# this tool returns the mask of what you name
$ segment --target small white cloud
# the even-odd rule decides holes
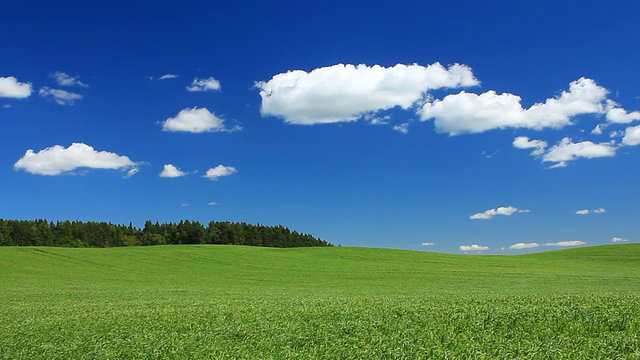
[[[473,220],[480,219],[487,220],[492,218],[497,215],[501,215],[510,216],[514,213],[518,212],[518,209],[512,206],[506,207],[499,207],[496,209],[490,209],[483,212],[472,215],[469,218]]]
[[[36,152],[30,149],[26,151],[23,157],[14,164],[14,169],[19,170],[24,170],[32,174],[45,175],[59,175],[63,173],[70,173],[74,170],[80,168],[105,169],[117,169],[128,170],[128,175],[133,175],[137,170],[133,171],[140,164],[130,160],[128,157],[105,151],[97,151],[91,146],[81,143],[74,143],[67,148],[58,145]]]
[[[518,213],[529,213],[532,211],[528,209],[520,209],[519,208]]]
[[[606,212],[606,209],[602,208],[598,209],[593,210],[593,212],[597,214],[601,214]]]
[[[575,240],[571,241],[563,241],[552,243],[547,243],[543,245],[545,246],[555,246],[562,247],[577,246],[586,244],[585,242],[578,240]]]
[[[220,82],[212,77],[206,79],[201,79],[195,78],[191,84],[191,85],[187,87],[187,90],[191,92],[215,91],[222,89],[221,88]]]
[[[402,123],[404,124],[395,125],[393,128],[393,130],[397,131],[403,134],[407,134],[409,130],[409,123]]]
[[[2,108],[8,109],[11,108],[11,105],[9,104],[4,104],[3,103]]]
[[[626,128],[622,142],[623,145],[632,146],[640,145],[640,125],[632,127],[630,127]]]
[[[32,83],[27,83],[19,82],[15,77],[9,76],[11,77],[0,77],[0,97],[9,98],[15,98],[19,99],[26,98],[30,96],[32,92]]]
[[[611,157],[615,156],[617,148],[611,143],[594,143],[589,141],[585,141],[574,144],[570,138],[565,137],[558,143],[551,148],[543,155],[542,160],[544,162],[554,162],[559,163],[551,167],[562,167],[566,166],[568,161],[572,161],[581,158],[589,158],[587,159],[606,157]]]
[[[372,115],[373,114],[365,114],[364,119],[370,123],[372,125],[387,125],[391,122],[388,121],[392,118],[391,117],[390,115],[380,116],[380,117]]]
[[[159,77],[158,80],[162,80],[178,78],[178,75],[172,74],[166,74]]]
[[[55,79],[58,85],[63,86],[72,86],[89,87],[88,85],[78,80],[78,76],[73,77],[63,72],[57,71],[52,74],[51,73],[51,77]]]
[[[544,153],[547,146],[548,145],[546,141],[538,140],[529,140],[529,138],[525,136],[520,136],[515,138],[513,142],[513,146],[520,149],[529,149],[533,148],[531,155],[536,156],[542,155]]]
[[[139,169],[137,168],[131,168],[124,176],[125,179],[131,178],[134,175],[139,172]]]
[[[591,212],[587,209],[584,209],[576,211],[576,214],[581,215],[586,215],[590,213]]]
[[[161,123],[163,131],[178,132],[203,133],[204,132],[230,132],[240,130],[240,125],[230,129],[225,127],[225,121],[209,111],[207,108],[199,108],[196,107],[183,109],[176,117],[170,118]]]
[[[229,176],[235,173],[237,173],[237,169],[235,167],[219,165],[214,168],[211,168],[202,176],[211,180],[216,180],[220,177]]]
[[[462,251],[468,252],[471,251],[482,251],[489,250],[489,247],[487,246],[483,246],[475,244],[471,244],[473,245],[463,245],[458,248]]]
[[[628,239],[626,239],[619,237],[613,237],[612,240],[612,242],[628,242]]]
[[[431,246],[436,245],[432,242],[424,242],[420,244],[423,246]]]
[[[61,105],[73,105],[76,100],[82,99],[83,96],[79,94],[65,91],[65,90],[56,89],[52,89],[48,87],[44,87],[39,90],[39,95],[45,98],[50,99]]]
[[[295,70],[275,75],[268,81],[256,82],[255,87],[260,90],[262,117],[273,116],[281,118],[286,122],[292,124],[306,125],[355,121],[367,115],[374,115],[380,111],[398,107],[406,110],[425,98],[426,92],[431,89],[475,86],[479,83],[468,66],[455,64],[447,68],[438,63],[427,66],[398,64],[393,67],[341,64],[314,69],[310,72]]]
[[[182,171],[173,165],[171,164],[165,164],[163,170],[160,174],[159,176],[165,178],[175,178],[185,176],[189,174],[187,173]]]
[[[605,125],[603,124],[598,124],[591,132],[591,134],[596,135],[601,135],[603,132],[603,130],[601,129],[605,128]]]
[[[187,203],[182,203],[181,205],[182,207],[186,207],[190,205]]]
[[[492,90],[479,95],[463,91],[458,94],[447,95],[444,99],[425,103],[423,107],[418,111],[423,121],[435,119],[434,123],[437,131],[455,135],[470,133],[479,133],[493,129],[516,128],[525,128],[539,130],[547,128],[558,129],[568,125],[572,125],[572,117],[583,114],[602,114],[605,110],[604,101],[608,92],[605,88],[599,86],[591,79],[581,78],[569,84],[569,91],[563,91],[559,97],[547,99],[544,103],[537,103],[527,109],[523,109],[520,96],[508,93],[498,94]]]
[[[540,244],[534,242],[532,243],[524,243],[520,242],[522,243],[517,243],[508,247],[512,250],[522,249],[535,248],[540,246]]]
[[[218,203],[211,201],[213,202],[210,202],[206,205],[213,206],[218,205],[216,204]]]
[[[634,121],[640,120],[640,111],[627,112],[625,109],[618,107],[619,105],[612,100],[608,100],[607,103],[609,109],[606,114],[606,118],[609,122],[616,123],[626,124],[630,123]]]

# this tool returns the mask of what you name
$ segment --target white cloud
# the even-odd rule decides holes
[[[593,212],[597,214],[601,214],[606,212],[606,209],[602,208],[598,209],[593,210]]]
[[[380,116],[376,116],[373,114],[364,114],[364,119],[370,123],[372,125],[388,125],[391,118],[391,116],[390,115]]]
[[[406,110],[424,98],[427,91],[431,89],[475,86],[480,83],[473,75],[472,70],[465,65],[455,64],[447,69],[438,62],[428,66],[398,64],[392,67],[340,64],[315,69],[310,72],[296,70],[278,74],[266,82],[255,82],[262,98],[261,111],[262,117],[271,116],[281,117],[287,123],[305,125],[354,121],[382,110],[398,107]]]
[[[214,91],[220,90],[221,88],[220,82],[212,77],[206,79],[201,79],[195,78],[191,84],[191,85],[187,87],[187,90],[191,92]]]
[[[80,168],[107,169],[116,169],[129,170],[129,174],[132,175],[137,171],[130,172],[140,164],[132,161],[128,157],[105,151],[97,151],[92,147],[83,143],[74,143],[67,148],[57,145],[35,152],[31,149],[27,150],[23,157],[14,164],[14,169],[18,170],[21,169],[33,174],[46,175],[59,175],[63,173],[70,173],[74,170]]]
[[[525,136],[520,136],[515,138],[513,142],[513,146],[520,149],[528,149],[533,148],[531,155],[535,156],[542,155],[548,145],[546,141],[538,140],[529,140],[529,138]]]
[[[124,176],[125,179],[127,179],[131,177],[140,171],[139,170],[138,168],[131,168]]]
[[[489,250],[489,247],[487,246],[483,246],[475,244],[471,244],[473,245],[463,245],[458,248],[462,251],[468,252],[469,251],[482,251]]]
[[[218,203],[211,201],[213,202],[210,202],[206,205],[213,206],[218,205],[216,204]]]
[[[576,214],[581,215],[586,215],[590,213],[591,212],[587,209],[584,209],[576,211]]]
[[[618,107],[618,104],[611,100],[608,100],[607,103],[609,109],[606,114],[606,118],[609,122],[616,123],[626,124],[630,123],[634,121],[640,120],[640,111],[627,112],[625,109]]]
[[[188,175],[188,173],[182,171],[173,165],[171,164],[165,164],[163,170],[160,174],[159,176],[165,178],[173,178],[180,177]]]
[[[624,136],[622,140],[622,145],[633,146],[640,145],[640,125],[632,127],[628,127],[625,131]]]
[[[19,82],[15,77],[9,76],[11,77],[0,77],[0,97],[9,98],[25,98],[30,96],[32,92],[32,84]]]
[[[162,80],[178,78],[178,75],[172,74],[166,74],[159,77],[158,80]]]
[[[547,151],[544,155],[542,159],[543,162],[554,162],[559,163],[551,167],[564,167],[568,161],[572,161],[581,158],[590,158],[611,157],[615,156],[617,148],[610,143],[594,143],[590,141],[585,141],[574,144],[570,138],[563,138],[562,140]]]
[[[518,209],[512,206],[506,207],[499,207],[496,209],[490,209],[483,212],[472,215],[468,218],[475,220],[476,219],[482,219],[487,220],[492,218],[497,215],[501,215],[510,216],[514,213],[518,212]],[[526,211],[521,211],[524,212]]]
[[[436,245],[432,242],[424,242],[420,244],[423,246],[431,246]]]
[[[603,129],[605,127],[604,124],[598,124],[591,132],[591,134],[596,135],[601,135],[603,132],[602,128]]]
[[[535,243],[517,243],[508,247],[512,250],[534,248],[541,246],[539,244],[534,242]]]
[[[237,169],[235,167],[219,165],[214,168],[211,168],[202,176],[211,180],[216,180],[220,177],[227,176],[229,176],[235,173],[237,173]]]
[[[407,134],[408,133],[409,123],[402,123],[404,124],[400,124],[393,126],[393,130],[396,131],[397,131],[403,134]]]
[[[65,91],[65,90],[56,89],[52,89],[48,87],[44,87],[39,90],[39,95],[45,98],[51,99],[57,103],[61,105],[73,105],[76,100],[82,99],[83,96],[79,94]]]
[[[582,78],[569,84],[569,91],[563,91],[559,97],[547,99],[544,103],[536,103],[526,110],[522,108],[520,96],[508,93],[498,94],[492,90],[479,95],[463,91],[458,94],[447,95],[444,99],[425,103],[423,107],[418,111],[423,121],[435,118],[435,127],[437,131],[455,135],[469,133],[479,133],[493,129],[516,128],[525,128],[539,130],[546,128],[558,129],[573,124],[571,120],[575,115],[604,113],[605,109],[603,102],[606,98],[607,90],[597,85],[592,79]]]
[[[577,246],[586,244],[585,242],[578,240],[575,240],[571,241],[563,241],[552,243],[547,243],[543,245],[545,246],[557,246],[562,247]]]
[[[225,128],[224,120],[212,113],[206,108],[199,108],[195,107],[183,109],[175,118],[169,118],[162,123],[162,127],[163,131],[200,133],[207,132],[236,131],[242,129],[238,125],[230,129]]]
[[[626,239],[619,237],[613,237],[612,240],[612,242],[628,242],[628,239]]]
[[[63,86],[73,86],[88,87],[88,85],[78,80],[79,76],[73,77],[63,72],[57,71],[50,76],[55,79],[58,85]]]

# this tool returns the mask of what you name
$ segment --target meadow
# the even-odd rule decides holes
[[[284,249],[217,245],[192,245],[87,249],[40,247],[0,247],[0,359],[640,359],[640,243],[571,249],[526,255],[454,255],[398,250],[340,247],[297,248]]]

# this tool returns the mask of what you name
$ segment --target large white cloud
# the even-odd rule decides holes
[[[74,143],[67,148],[57,145],[35,152],[31,149],[27,150],[23,157],[14,164],[14,169],[19,170],[24,170],[32,174],[47,175],[59,175],[63,173],[69,173],[78,168],[109,169],[117,169],[128,170],[132,176],[131,170],[136,168],[139,163],[131,161],[128,157],[105,151],[97,151],[92,147],[83,143]]]
[[[159,176],[165,178],[175,178],[185,176],[189,174],[187,173],[182,171],[178,168],[175,166],[171,164],[165,164],[163,170],[160,174]]]
[[[482,251],[489,250],[489,247],[475,244],[471,244],[473,245],[463,245],[458,248],[462,251],[468,252],[469,251]]]
[[[525,213],[523,212],[529,212],[529,210],[520,210],[512,206],[506,207],[499,207],[495,209],[490,209],[483,212],[472,215],[469,218],[474,220],[479,219],[487,220],[492,218],[497,215],[501,215],[510,216],[517,212]]]
[[[221,88],[220,82],[212,77],[206,79],[201,79],[195,78],[191,84],[191,85],[187,87],[187,90],[191,92],[215,91],[222,89]]]
[[[73,86],[88,87],[88,85],[78,80],[78,76],[73,77],[63,72],[57,71],[52,74],[51,73],[51,77],[55,79],[58,85],[63,86]]]
[[[640,145],[640,125],[632,127],[628,127],[625,131],[624,136],[622,140],[622,144],[629,146],[633,146]]]
[[[20,82],[14,77],[11,76],[7,77],[0,77],[0,97],[11,98],[25,98],[30,96],[32,92],[32,87],[31,83],[26,83]]]
[[[423,98],[428,90],[442,88],[458,88],[478,85],[479,83],[468,66],[455,64],[447,68],[438,63],[427,66],[398,64],[393,67],[341,64],[314,69],[310,72],[295,70],[275,75],[268,81],[255,82],[262,99],[261,112],[262,116],[274,116],[282,118],[288,123],[305,125],[354,121],[368,114],[397,107],[407,109]]]
[[[39,95],[45,98],[50,99],[61,105],[73,105],[76,100],[82,99],[83,96],[79,94],[58,89],[53,89],[48,87],[44,87],[39,90]]]
[[[535,248],[541,246],[537,243],[533,242],[534,243],[517,243],[510,246],[509,245],[509,249],[514,250],[520,249],[524,249]]]
[[[230,166],[218,165],[217,167],[211,168],[202,176],[211,180],[216,180],[221,177],[228,176],[233,175],[231,174],[237,173],[237,169],[234,167]]]
[[[581,78],[569,84],[569,91],[563,91],[559,97],[547,99],[544,103],[537,103],[527,109],[523,109],[520,96],[508,93],[498,94],[492,90],[479,94],[470,93],[463,91],[458,94],[447,95],[444,99],[425,103],[423,107],[418,111],[423,121],[435,118],[435,127],[437,131],[455,135],[467,133],[479,133],[493,129],[516,128],[526,128],[538,130],[549,128],[558,129],[572,124],[572,117],[582,114],[591,114],[604,113],[607,90],[597,85],[593,79]]]
[[[594,143],[590,141],[584,141],[575,143],[569,138],[563,138],[562,140],[551,148],[543,155],[542,160],[544,162],[553,162],[557,163],[551,167],[562,167],[566,166],[568,161],[572,161],[581,158],[590,158],[611,157],[615,156],[617,148],[613,143]]]
[[[200,133],[207,132],[236,131],[241,129],[238,125],[230,129],[225,127],[224,120],[212,113],[206,108],[187,108],[180,111],[176,117],[170,118],[161,123],[163,131]]]

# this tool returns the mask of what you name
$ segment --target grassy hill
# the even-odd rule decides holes
[[[37,247],[0,247],[0,359],[107,358],[254,358],[392,358],[481,358],[640,358],[640,243],[580,248],[516,256],[455,255],[396,250],[340,247],[283,249],[233,246],[171,246],[89,249]]]

